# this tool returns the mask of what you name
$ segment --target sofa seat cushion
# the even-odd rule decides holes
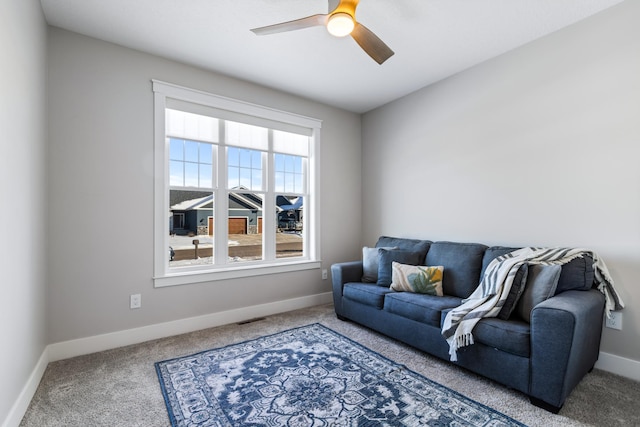
[[[530,325],[525,322],[517,320],[511,320],[507,321],[496,318],[487,318],[480,321],[473,330],[473,334],[475,341],[500,350],[524,357],[530,357]]]
[[[461,298],[448,296],[438,296],[405,292],[392,292],[385,295],[384,308],[385,311],[439,328],[442,310],[449,309],[461,305]]]
[[[348,299],[367,305],[382,309],[384,303],[385,295],[393,291],[388,288],[381,287],[375,284],[361,283],[345,283],[343,290],[343,296]]]
[[[521,320],[503,320],[496,318],[484,318],[477,323],[472,332],[475,343],[481,343],[490,347],[513,354],[524,357],[530,357],[530,324]],[[441,319],[441,327],[446,315],[451,309],[447,309],[443,311]]]

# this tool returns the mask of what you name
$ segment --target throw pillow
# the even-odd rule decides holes
[[[534,264],[528,266],[528,277],[526,283],[525,289],[516,307],[516,311],[523,320],[530,322],[531,318],[531,313],[534,307],[538,304],[553,296],[556,289],[561,271],[561,265],[540,265]]]
[[[361,281],[371,283],[376,283],[378,279],[378,249],[389,249],[387,250],[397,249],[394,247],[390,247],[378,248],[376,247],[372,248],[364,246],[363,249],[363,275]]]
[[[519,268],[513,280],[512,286],[505,302],[497,317],[503,320],[508,320],[515,308],[523,293],[526,286],[528,274],[528,265],[524,262]]]
[[[423,261],[423,257],[421,253],[417,252],[401,250],[388,250],[383,248],[379,248],[378,257],[378,279],[377,284],[380,286],[389,287],[392,282],[392,262],[397,262],[410,265],[419,265]]]
[[[390,288],[395,291],[402,292],[401,291],[439,296],[443,296],[442,285],[444,266],[417,266],[407,265],[396,262],[392,262],[392,282]]]

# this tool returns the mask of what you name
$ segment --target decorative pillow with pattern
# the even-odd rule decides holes
[[[416,266],[403,264],[396,262],[392,262],[392,282],[390,288],[392,290],[402,292],[409,292],[439,296],[443,296],[442,277],[443,279],[444,266]]]

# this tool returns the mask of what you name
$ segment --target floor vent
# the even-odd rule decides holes
[[[259,318],[255,318],[242,321],[237,323],[237,325],[243,325],[260,321],[265,320],[264,316]]]

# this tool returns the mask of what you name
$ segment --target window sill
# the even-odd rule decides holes
[[[282,273],[315,269],[321,269],[321,261],[310,261],[306,260],[282,264],[275,264],[243,266],[236,266],[204,271],[193,271],[174,273],[170,273],[164,276],[154,277],[154,287],[158,288],[163,287],[182,285],[214,281]]]

